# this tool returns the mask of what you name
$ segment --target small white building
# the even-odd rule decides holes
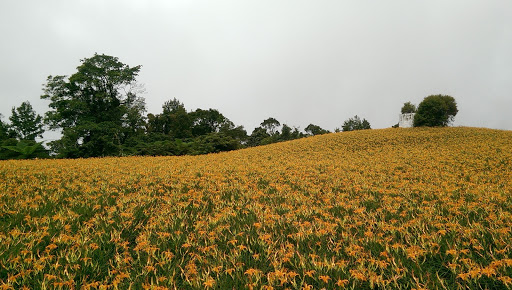
[[[399,117],[399,127],[402,128],[409,128],[413,127],[414,121],[414,117],[415,113],[407,113],[403,114],[400,114]]]

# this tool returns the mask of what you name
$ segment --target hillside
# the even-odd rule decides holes
[[[152,285],[153,289],[216,288],[328,288],[343,286],[350,288],[388,287],[395,288],[510,288],[512,284],[512,150],[512,132],[477,128],[416,128],[355,131],[324,135],[236,151],[201,156],[104,158],[100,159],[1,161],[0,169],[0,284],[17,290],[23,286],[99,289],[101,285],[123,289]]]

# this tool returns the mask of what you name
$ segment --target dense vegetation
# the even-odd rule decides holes
[[[98,158],[71,160],[13,160],[0,162],[0,282],[3,289],[20,289],[24,287],[40,289],[180,289],[203,288],[234,289],[312,289],[345,287],[353,289],[379,288],[408,289],[510,289],[512,285],[512,250],[510,246],[512,217],[512,132],[469,128],[418,128],[411,130],[370,130],[326,135],[224,153],[199,156]]]
[[[175,98],[164,103],[160,114],[146,113],[145,99],[141,96],[142,87],[136,80],[142,66],[130,67],[112,56],[95,54],[92,58],[83,59],[77,68],[77,72],[70,76],[49,76],[44,87],[44,93],[41,98],[49,101],[49,110],[45,114],[44,118],[35,112],[29,102],[23,102],[18,108],[13,108],[9,123],[4,123],[0,118],[0,159],[19,159],[52,157],[69,158],[142,155],[194,155],[226,151],[298,139],[309,136],[331,133],[315,124],[309,124],[302,133],[298,128],[283,124],[272,117],[265,119],[249,136],[244,127],[236,125],[216,109],[197,109],[193,111],[187,111],[183,103]],[[418,107],[407,101],[402,108],[401,113],[415,113],[414,126],[447,126],[454,118],[458,111],[454,97],[443,95],[433,95],[425,98]],[[371,129],[370,123],[357,115],[344,121],[340,129],[336,128],[334,132]],[[44,132],[45,125],[51,130],[60,130],[62,134],[61,138],[48,143],[49,149],[36,141]]]
[[[446,95],[432,95],[425,98],[419,105],[416,113],[414,117],[414,127],[427,126],[431,127],[442,126],[440,127],[446,126],[451,123],[458,112],[457,104],[454,98],[450,96]]]
[[[49,109],[44,116],[44,122],[50,130],[59,130],[63,133],[60,139],[49,143],[49,152],[35,140],[43,133],[43,118],[35,113],[29,102],[23,102],[21,106],[13,109],[9,124],[0,120],[0,159],[48,157],[50,152],[53,156],[67,158],[111,156],[144,155],[193,155],[225,151],[297,139],[330,132],[314,124],[308,125],[303,132],[271,117],[265,120],[249,136],[242,126],[236,125],[216,109],[197,109],[193,111],[187,111],[183,103],[176,99],[169,100],[163,104],[161,114],[146,114],[145,99],[141,96],[142,86],[135,81],[142,66],[130,67],[112,56],[95,54],[92,58],[83,59],[72,76],[49,76],[44,87],[44,94],[41,98],[49,101]],[[343,126],[345,131],[364,128]],[[365,120],[364,129],[369,128],[369,123]]]

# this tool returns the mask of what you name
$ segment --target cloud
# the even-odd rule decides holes
[[[4,105],[0,112],[7,118],[11,108],[28,99],[40,113],[46,111],[45,102],[38,99],[47,75],[71,75],[81,59],[92,56],[95,52],[113,55],[129,65],[143,65],[139,79],[146,87],[146,100],[149,112],[158,113],[166,100],[178,97],[189,110],[199,108],[216,108],[237,124],[246,126],[249,131],[270,115],[290,125],[304,127],[313,122],[331,130],[355,114],[369,120],[373,128],[388,127],[398,122],[398,114],[402,104],[408,100],[417,104],[428,94],[450,94],[456,98],[460,108],[455,124],[512,129],[512,116],[503,109],[511,107],[512,71],[512,38],[506,29],[512,26],[508,11],[512,11],[512,2],[498,1],[431,1],[425,2],[398,0],[392,1],[251,1],[54,1],[4,2],[0,6],[0,32],[3,38],[0,54],[0,78],[6,82],[0,89],[0,97]]]

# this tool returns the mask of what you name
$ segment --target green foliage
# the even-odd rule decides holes
[[[178,139],[176,140],[168,140],[156,141],[148,143],[138,143],[134,148],[133,154],[138,155],[163,156],[176,155],[184,155],[189,153],[189,144],[185,143]]]
[[[280,136],[280,140],[285,141],[291,140],[293,139],[292,134],[292,128],[286,124],[283,124],[282,127]]]
[[[186,110],[184,104],[179,101],[178,99],[174,98],[173,99],[165,102],[162,107],[163,109],[163,113],[165,114],[169,113],[182,112],[186,112]]]
[[[282,123],[281,132],[277,131],[277,127],[281,125],[275,118],[269,118],[262,122],[260,126],[254,129],[252,133],[247,139],[246,145],[250,147],[264,145],[279,142],[293,140],[305,137],[306,135],[298,130],[295,126],[294,128]]]
[[[15,108],[13,106],[9,119],[11,122],[10,128],[13,132],[16,138],[20,140],[30,140],[34,141],[36,137],[41,137],[44,132],[43,125],[43,120],[41,116],[37,115],[30,103],[27,101],[22,103],[19,107]]]
[[[277,132],[277,128],[281,125],[279,121],[278,121],[274,118],[270,117],[262,122],[260,125],[260,126],[266,130],[267,134],[271,136],[275,135],[278,131]]]
[[[48,157],[46,150],[41,143],[36,142],[31,140],[21,140],[23,141],[16,142],[15,145],[2,145],[1,148],[8,150],[11,154],[0,153],[0,159],[22,159],[43,158]]]
[[[234,127],[234,124],[217,110],[213,109],[204,110],[198,109],[190,114],[192,121],[192,135],[196,137],[218,132],[223,128],[230,128]]]
[[[34,139],[41,136],[44,131],[42,128],[42,117],[36,114],[29,102],[23,102],[20,107],[12,109],[12,115],[10,118],[12,125],[7,124],[0,120],[0,160],[13,159],[48,158],[49,156],[47,151],[41,143],[37,143]]]
[[[261,127],[256,127],[251,134],[248,139],[247,145],[251,147],[256,146],[268,144],[272,143],[271,137],[267,132],[267,130]]]
[[[246,145],[251,147],[256,146],[265,145],[278,142],[292,140],[299,138],[304,137],[302,133],[299,132],[297,128],[292,129],[291,127],[286,124],[282,124],[274,118],[271,117],[264,120],[260,125],[261,126],[255,128],[252,133],[247,139]],[[281,132],[278,130],[281,125]]]
[[[345,121],[342,127],[343,131],[350,131],[367,129],[371,129],[370,123],[365,119],[360,119],[357,115]]]
[[[161,114],[154,115],[152,114],[148,114],[147,129],[148,133],[161,133],[170,137],[180,139],[192,137],[192,132],[193,120],[191,115],[186,112],[184,105],[175,98],[174,99],[166,102],[162,105],[163,111]]]
[[[446,95],[430,95],[432,96],[425,97],[423,101],[419,104],[417,112],[414,119],[414,126],[417,127],[423,126],[434,127],[443,127],[449,125],[453,121],[455,116],[458,112],[456,101],[453,97]]]
[[[313,135],[318,135],[330,133],[329,131],[324,129],[317,125],[311,124],[310,124],[305,128],[305,132],[310,135],[315,136]]]
[[[417,109],[415,105],[410,102],[405,102],[401,110],[402,115],[403,114],[410,113],[416,113]]]
[[[236,126],[231,122],[227,123],[226,123],[220,128],[219,133],[225,134],[225,135],[230,137],[238,141],[239,141],[240,144],[244,144],[247,140],[248,136],[246,131],[243,126]]]
[[[8,124],[5,123],[1,120],[2,116],[0,113],[0,141],[2,141],[8,139],[10,137],[9,134],[9,128]]]
[[[262,145],[328,133],[330,132],[317,125],[309,124],[305,129],[306,134],[271,117],[266,119],[248,136],[243,126],[237,126],[216,109],[199,109],[187,112],[183,103],[175,98],[164,103],[160,114],[149,114],[145,117],[145,100],[139,96],[142,90],[136,81],[141,66],[131,67],[120,62],[117,57],[95,54],[90,58],[83,59],[76,72],[70,76],[49,76],[44,87],[44,94],[41,98],[50,101],[50,109],[45,115],[44,121],[52,129],[62,129],[62,137],[58,140],[48,143],[57,157],[71,158],[105,156],[142,155],[171,155],[200,154],[232,150],[245,147]],[[402,113],[410,113],[418,111],[415,121],[415,126],[443,126],[452,121],[457,111],[455,100],[451,97],[438,95],[425,98],[418,108],[410,102],[405,103],[401,110]],[[41,117],[36,115],[29,103],[25,101],[19,109],[13,109],[12,126],[0,122],[0,141],[9,139],[13,133],[20,139],[33,139],[42,133]],[[370,123],[365,119],[360,119],[357,115],[344,122],[342,128],[336,128],[335,132],[371,129]],[[439,116],[443,117],[441,122],[435,123]],[[16,144],[0,144],[4,146],[16,146]]]
[[[15,145],[19,142],[17,139],[11,138],[6,138],[8,139],[1,140],[0,143],[0,160],[17,159],[18,159],[19,155],[19,153],[6,148],[6,147],[13,146],[17,146]]]
[[[226,135],[222,133],[209,133],[209,134],[201,136],[195,139],[192,145],[190,154],[195,155],[201,154],[216,153],[226,151],[230,151],[235,150],[240,148],[240,143],[236,140],[231,137]]]
[[[63,129],[63,134],[61,139],[51,143],[52,149],[62,157],[87,157],[117,155],[122,155],[122,145],[127,139],[143,132],[144,124],[144,119],[142,115],[145,110],[144,99],[136,94],[142,91],[135,81],[141,66],[130,67],[122,63],[116,57],[96,54],[92,57],[81,60],[82,64],[77,68],[77,72],[69,77],[63,76],[49,76],[44,89],[45,94],[41,98],[50,101],[50,111],[46,113],[45,120],[52,129]]]

